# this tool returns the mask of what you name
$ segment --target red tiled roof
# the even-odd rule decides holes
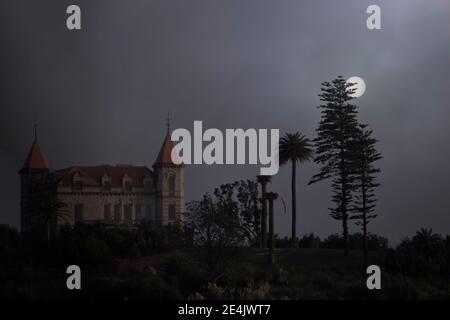
[[[74,174],[78,173],[81,179],[83,186],[101,186],[102,182],[102,178],[105,174],[111,178],[111,187],[118,187],[122,186],[122,180],[125,175],[128,175],[132,180],[132,187],[139,187],[143,186],[145,176],[152,176],[152,171],[148,168],[144,166],[119,165],[115,166],[107,165],[101,165],[99,166],[74,166],[56,171],[59,181],[59,186],[71,186],[73,183]]]
[[[29,153],[22,167],[21,172],[22,170],[35,169],[49,169],[49,166],[47,161],[42,151],[40,146],[37,141],[38,140],[34,140]]]
[[[171,140],[169,131],[166,135],[166,136],[160,150],[159,151],[157,159],[156,157],[155,165],[162,164],[169,164],[174,165],[173,161],[172,160],[172,150],[174,147],[173,141]]]

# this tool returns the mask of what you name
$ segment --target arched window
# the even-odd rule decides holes
[[[149,175],[145,175],[143,181],[143,183],[144,187],[148,188],[152,187],[152,177]]]
[[[104,221],[106,222],[110,222],[112,220],[111,211],[111,205],[109,204],[105,204],[104,207]]]
[[[174,175],[170,175],[172,176],[169,176],[169,192],[170,194],[174,194],[175,192],[175,186],[176,180]]]
[[[127,192],[131,192],[132,190],[132,181],[131,177],[127,174],[125,174],[122,179],[123,189]]]
[[[83,205],[82,203],[80,204],[75,204],[74,207],[74,221],[77,222],[82,222],[84,220],[83,211]]]
[[[111,177],[106,174],[104,174],[102,178],[102,185],[104,190],[106,191],[110,191],[111,189],[112,181]]]
[[[82,178],[80,174],[77,172],[76,172],[73,177],[73,186],[72,186],[74,191],[82,191],[83,186],[82,182]]]
[[[174,204],[170,204],[168,208],[168,214],[169,222],[176,222],[176,208]]]

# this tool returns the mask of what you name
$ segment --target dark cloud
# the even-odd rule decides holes
[[[173,126],[192,128],[193,120],[203,120],[205,127],[230,128],[238,127],[280,128],[283,132],[301,130],[312,138],[319,119],[317,96],[321,82],[341,74],[346,77],[357,75],[365,79],[367,86],[366,94],[358,100],[362,120],[369,123],[380,140],[379,147],[384,156],[379,194],[379,217],[371,226],[373,231],[397,240],[421,227],[433,227],[437,232],[450,233],[449,194],[449,109],[450,95],[448,73],[450,69],[450,6],[447,0],[420,0],[377,1],[382,9],[382,31],[370,31],[365,28],[367,1],[228,0],[218,1],[197,0],[75,1],[82,7],[83,31],[70,33],[65,27],[65,9],[72,1],[41,1],[5,0],[0,3],[0,66],[1,70],[0,187],[4,211],[0,214],[0,223],[19,223],[18,171],[31,143],[33,121],[38,118],[40,141],[52,166],[57,168],[75,164],[129,163],[152,165],[164,134],[164,119],[169,108],[174,119]],[[302,233],[311,231],[322,235],[340,231],[340,225],[328,216],[329,190],[327,183],[306,188],[307,181],[318,168],[312,163],[299,169],[299,228]],[[191,201],[220,183],[257,175],[258,167],[232,166],[214,167],[187,167],[187,196]],[[289,168],[283,168],[271,186],[289,203]],[[278,229],[281,234],[288,234],[290,218],[279,203]]]

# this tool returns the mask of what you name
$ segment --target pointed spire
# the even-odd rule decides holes
[[[37,125],[35,122],[34,129],[34,140],[27,157],[19,173],[23,173],[29,170],[49,170],[49,166],[45,156],[37,140]]]
[[[171,156],[172,149],[174,148],[174,144],[171,139],[171,135],[168,131],[167,133],[164,140],[154,165],[174,165]]]
[[[34,126],[34,141],[37,141],[37,130],[38,126],[37,121],[35,121]]]
[[[154,165],[175,165],[172,160],[171,154],[173,149],[175,145],[171,139],[170,128],[170,121],[169,112],[166,119],[167,131],[167,132],[162,145],[161,147]]]
[[[167,133],[171,132],[170,131],[170,119],[171,121],[170,116],[170,109],[167,113],[167,118],[165,119],[166,121],[167,129]]]

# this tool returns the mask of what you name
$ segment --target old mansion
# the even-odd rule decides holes
[[[174,223],[184,211],[184,165],[174,165],[171,159],[171,151],[173,146],[168,129],[156,160],[152,166],[112,165],[80,166],[76,165],[63,169],[55,170],[50,167],[35,134],[35,138],[23,166],[19,172],[21,181],[21,231],[32,230],[42,219],[42,213],[32,204],[36,188],[42,188],[41,180],[49,176],[54,177],[56,198],[58,202],[62,204],[66,219],[56,217],[57,225],[66,224],[73,224],[78,222],[89,223],[120,224],[132,226],[145,219],[152,220],[162,224]]]

